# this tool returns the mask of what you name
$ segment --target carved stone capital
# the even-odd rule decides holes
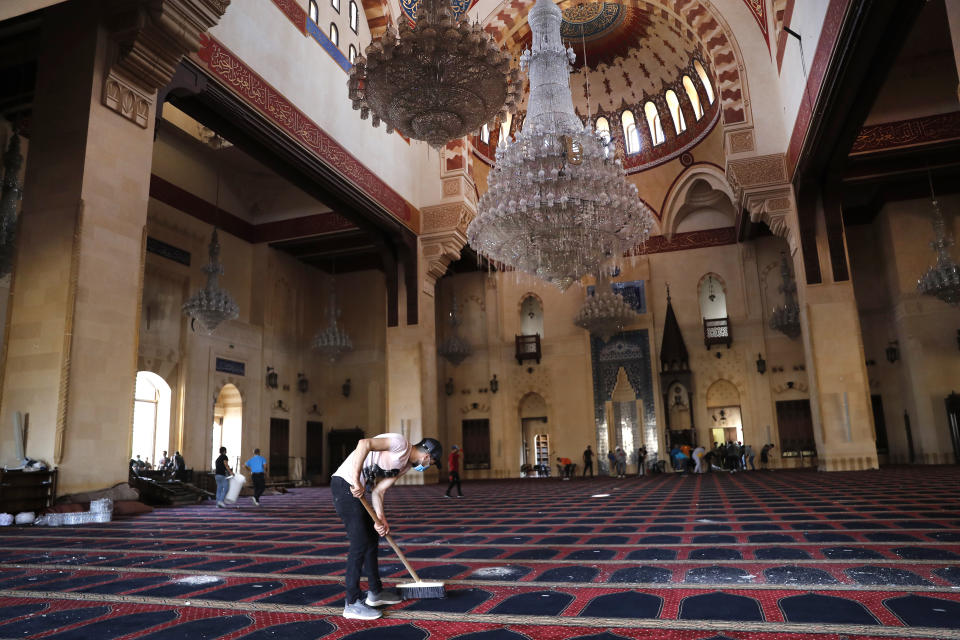
[[[454,229],[422,235],[419,239],[420,248],[421,286],[422,292],[433,297],[435,291],[436,283],[445,274],[450,263],[459,259],[461,250],[467,243],[465,234],[458,229]]]
[[[155,92],[169,83],[183,55],[200,49],[200,36],[217,24],[229,5],[231,0],[112,0],[107,7],[107,25],[116,44],[116,54],[110,62],[105,77],[102,100],[103,105],[147,129],[149,108],[155,99]]]
[[[743,206],[742,198],[745,192],[752,189],[784,184],[788,181],[784,154],[771,154],[763,156],[758,156],[737,160],[732,160],[727,163],[726,174],[735,196],[735,205]]]
[[[766,188],[745,190],[743,194],[743,208],[749,214],[751,222],[755,223],[764,222],[775,236],[783,238],[789,244],[791,255],[797,250],[797,225],[796,210],[792,187],[789,183]]]
[[[421,209],[421,233],[426,234],[454,230],[465,234],[467,227],[475,215],[475,211],[470,201],[460,201],[428,207]]]

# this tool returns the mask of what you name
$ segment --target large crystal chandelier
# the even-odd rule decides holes
[[[0,191],[0,277],[6,276],[12,269],[15,248],[17,219],[16,215],[17,205],[22,196],[22,191],[19,181],[19,173],[23,158],[20,152],[20,136],[15,132],[10,140],[8,148],[3,157],[3,174],[2,191]]]
[[[351,338],[340,325],[338,321],[341,315],[341,311],[336,302],[335,291],[332,286],[327,310],[328,322],[327,326],[316,333],[311,342],[312,348],[328,358],[330,362],[335,362],[342,354],[354,350]]]
[[[198,323],[203,333],[211,334],[221,322],[238,318],[239,312],[239,307],[227,291],[219,286],[218,279],[223,273],[223,266],[219,261],[220,247],[216,228],[214,228],[209,246],[209,256],[210,262],[201,269],[207,274],[207,282],[205,287],[192,295],[182,307],[184,314],[191,318],[191,327],[195,329]]]
[[[637,317],[635,310],[625,301],[623,297],[614,293],[607,277],[599,277],[594,296],[588,296],[579,310],[574,320],[575,324],[602,338],[606,343],[615,334],[623,330],[625,326],[635,321]]]
[[[917,289],[922,294],[933,296],[949,304],[956,305],[960,304],[960,269],[950,256],[950,248],[954,243],[953,237],[945,231],[945,222],[940,207],[933,190],[932,177],[928,175],[930,182],[931,195],[934,212],[933,223],[935,238],[930,244],[937,256],[937,263],[928,269],[918,280]]]
[[[467,342],[458,335],[457,328],[460,324],[457,308],[456,296],[454,294],[452,302],[451,310],[449,314],[449,321],[450,329],[448,335],[440,344],[437,349],[438,354],[456,367],[464,360],[471,355],[472,350],[468,342]]]
[[[476,130],[501,114],[514,113],[521,88],[517,70],[510,68],[511,56],[499,48],[493,38],[477,23],[471,24],[464,18],[456,19],[449,0],[420,0],[416,24],[412,27],[403,19],[398,34],[389,26],[380,41],[373,41],[355,62],[348,80],[349,97],[363,120],[371,116],[375,128],[382,119],[389,133],[395,129],[407,137],[425,141],[437,148]]]
[[[784,304],[773,308],[770,324],[771,329],[781,332],[791,338],[796,338],[801,334],[800,313],[799,306],[795,299],[797,287],[792,277],[787,256],[785,252],[781,256],[781,262],[780,269],[782,282],[778,289],[784,296]]]
[[[530,92],[526,118],[513,143],[506,139],[497,149],[495,166],[488,179],[488,189],[478,203],[478,213],[468,228],[468,241],[477,251],[493,261],[536,275],[565,289],[587,273],[598,273],[601,264],[640,244],[648,236],[653,221],[650,210],[638,197],[635,185],[627,183],[621,161],[615,158],[614,147],[593,130],[589,120],[585,127],[574,112],[569,82],[570,66],[575,57],[572,49],[565,50],[560,39],[561,10],[550,0],[538,0],[528,15],[533,45],[521,55],[521,68],[529,68]]]

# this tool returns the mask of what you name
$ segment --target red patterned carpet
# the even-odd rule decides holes
[[[922,467],[857,473],[773,472],[562,481],[556,479],[466,482],[464,499],[444,499],[444,486],[395,487],[388,497],[388,513],[395,536],[423,578],[446,581],[447,599],[411,601],[387,608],[383,620],[368,622],[341,619],[346,540],[325,488],[307,488],[265,499],[260,509],[247,502],[238,510],[218,510],[210,504],[162,509],[148,515],[74,528],[8,528],[0,531],[0,637],[113,640],[426,639],[474,640],[663,638],[675,640],[897,638],[960,638],[960,467]],[[388,584],[407,580],[402,566],[385,544],[381,549],[381,572]]]

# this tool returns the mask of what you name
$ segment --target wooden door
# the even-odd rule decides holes
[[[273,478],[288,477],[289,473],[289,420],[280,418],[271,418],[270,425],[270,453],[269,457],[270,473]]]
[[[308,477],[322,474],[323,468],[323,422],[309,421],[306,424],[306,454],[305,469]]]
[[[327,435],[327,441],[328,461],[327,474],[328,480],[336,471],[342,463],[356,448],[358,441],[364,437],[364,431],[358,428],[353,429],[337,429],[329,431]]]
[[[777,422],[780,439],[781,455],[788,457],[795,456],[808,456],[814,454],[816,449],[814,438],[811,412],[809,400],[803,398],[802,400],[780,401],[776,402]]]

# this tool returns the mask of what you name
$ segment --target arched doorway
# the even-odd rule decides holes
[[[141,460],[155,466],[158,460],[169,447],[171,389],[164,379],[157,374],[147,371],[139,371],[136,377],[135,394],[130,457],[134,460],[138,455]]]
[[[532,392],[525,395],[519,403],[519,412],[522,434],[522,443],[520,464],[521,470],[528,469],[531,471],[521,471],[524,473],[542,476],[550,475],[551,447],[547,413],[547,404],[543,397],[536,393]]]
[[[212,427],[211,467],[212,469],[218,456],[220,447],[226,447],[229,458],[235,461],[239,460],[241,453],[242,419],[242,397],[237,387],[228,383],[221,389],[214,407],[214,419]],[[236,467],[236,461],[232,466]]]
[[[742,422],[739,391],[733,383],[723,378],[713,383],[707,390],[706,404],[710,417],[711,432],[710,445],[716,443],[743,442]]]

